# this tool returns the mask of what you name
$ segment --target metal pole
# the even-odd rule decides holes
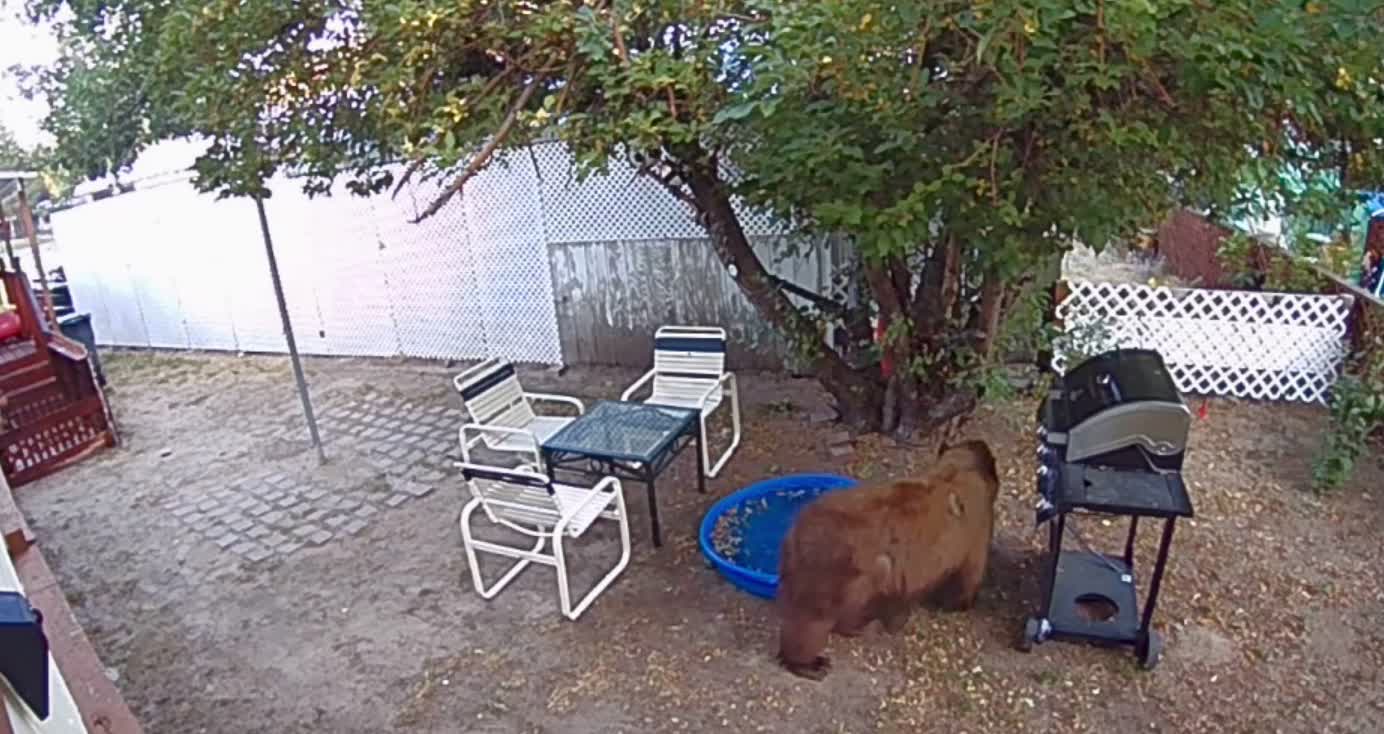
[[[13,268],[18,269],[15,265],[16,261],[12,247],[10,227],[5,214],[2,200],[0,200],[0,235],[3,235],[5,249],[8,257],[6,265]]]
[[[47,318],[54,333],[59,333],[60,328],[55,313],[51,294],[42,260],[38,237],[31,208],[28,201],[24,182],[21,178],[19,182],[18,203],[19,215],[28,235],[36,269],[38,273],[42,296],[42,304]]]
[[[262,196],[254,197],[269,266],[272,282],[291,359],[298,391],[303,406],[312,442],[317,449],[320,463],[326,463],[326,457],[319,433],[305,378],[295,340],[282,286]]]

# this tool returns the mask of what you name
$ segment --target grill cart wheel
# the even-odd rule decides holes
[[[1021,635],[1017,643],[1017,649],[1022,652],[1030,652],[1035,645],[1042,642],[1042,621],[1034,617],[1029,617],[1026,621]]]

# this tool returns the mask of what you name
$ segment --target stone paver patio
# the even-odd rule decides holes
[[[326,544],[339,536],[357,536],[379,515],[432,492],[451,475],[456,454],[454,438],[458,416],[445,405],[428,406],[371,393],[354,400],[334,400],[319,409],[319,427],[333,454],[359,454],[376,474],[348,487],[334,486],[324,478],[273,471],[225,481],[207,480],[164,502],[160,507],[192,533],[252,563],[290,555],[301,548]],[[300,438],[302,428],[287,428],[271,436],[271,440],[292,441]]]

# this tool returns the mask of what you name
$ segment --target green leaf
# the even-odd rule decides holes
[[[716,113],[712,119],[712,123],[717,125],[732,121],[737,121],[746,119],[752,114],[756,106],[756,102],[751,101],[738,104],[723,108]]]
[[[976,60],[978,63],[983,61],[984,54],[994,36],[998,32],[998,27],[992,27],[989,31],[982,36],[977,43],[976,50]]]

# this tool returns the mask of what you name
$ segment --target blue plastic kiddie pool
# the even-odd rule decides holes
[[[804,506],[822,493],[854,486],[858,482],[846,477],[828,474],[800,474],[765,480],[746,487],[718,501],[708,512],[701,523],[699,538],[701,550],[713,567],[734,586],[762,598],[773,599],[777,589],[780,546],[796,515]]]

